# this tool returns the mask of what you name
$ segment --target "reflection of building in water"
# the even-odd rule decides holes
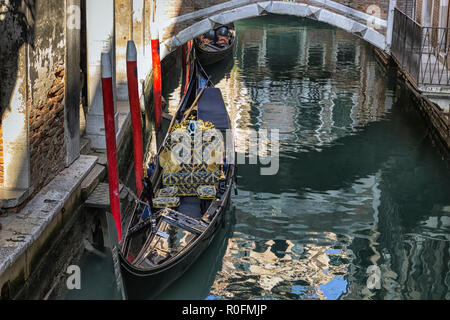
[[[229,298],[244,298],[262,296],[273,298],[293,298],[390,299],[418,299],[448,297],[448,255],[450,247],[450,237],[446,231],[450,227],[449,209],[444,192],[423,200],[430,205],[418,205],[421,209],[429,207],[431,217],[420,212],[414,212],[415,200],[409,207],[401,198],[408,186],[397,184],[408,180],[386,174],[390,170],[382,169],[373,174],[357,180],[350,186],[320,194],[314,193],[306,194],[300,199],[281,199],[278,210],[272,216],[262,215],[258,212],[269,212],[274,200],[261,200],[255,210],[255,203],[246,204],[247,200],[234,199],[240,218],[240,223],[236,228],[235,236],[231,240],[220,271],[212,288],[212,294]],[[380,277],[374,287],[370,287],[369,280],[372,274]],[[432,184],[437,177],[433,176],[422,182],[426,185]],[[297,229],[298,225],[307,227],[307,233]],[[289,239],[271,241],[254,239],[281,239]],[[399,166],[408,166],[404,161]],[[294,208],[303,208],[301,213]],[[243,234],[252,235],[244,239]],[[323,230],[333,230],[332,234]],[[435,205],[443,201],[444,205]],[[381,166],[388,166],[390,161]],[[271,229],[266,227],[271,222]]]
[[[298,298],[325,299],[326,297],[323,291],[326,285],[337,279],[342,279],[346,274],[346,255],[340,250],[333,250],[329,247],[310,244],[305,246],[296,245],[288,240],[271,240],[266,242],[247,240],[236,236],[229,241],[222,269],[219,273],[211,289],[211,294],[232,299],[246,299],[258,296],[269,298]],[[345,292],[346,283],[344,279],[336,289]],[[330,240],[335,240],[335,235],[330,233]]]
[[[229,241],[228,250],[224,257],[222,269],[219,273],[212,288],[212,294],[234,299],[261,296],[280,299],[338,299],[347,292],[351,281],[360,282],[355,280],[353,266],[359,257],[354,253],[353,244],[358,238],[364,238],[365,246],[363,251],[374,257],[370,259],[371,264],[378,265],[379,255],[377,245],[378,233],[377,229],[380,200],[380,173],[359,179],[349,186],[338,190],[330,191],[321,195],[316,193],[306,194],[300,199],[281,199],[279,210],[271,216],[260,216],[259,212],[267,212],[274,204],[273,200],[263,201],[255,209],[255,204],[246,204],[246,200],[234,199],[241,223],[236,228],[235,236]],[[366,282],[367,276],[364,269],[362,283]],[[251,238],[243,238],[247,234],[251,234]],[[276,240],[253,240],[260,239],[278,239]],[[363,294],[361,290],[354,294]],[[299,226],[308,227],[302,230]],[[267,228],[269,222],[271,227]],[[323,230],[334,230],[329,232]]]
[[[300,140],[313,147],[327,144],[370,122],[378,120],[392,106],[392,97],[387,91],[380,68],[370,58],[372,48],[356,37],[338,29],[302,26],[294,28],[270,25],[266,24],[251,25],[247,28],[238,28],[237,61],[233,75],[219,84],[228,97],[230,106],[236,109],[235,126],[242,129],[253,128],[279,129],[281,142],[296,141]],[[241,70],[246,70],[244,75]]]
[[[377,149],[362,142],[383,139],[384,122],[373,123],[355,137],[347,137],[360,128],[380,119],[392,108],[394,94],[386,84],[385,76],[372,57],[371,47],[353,36],[336,29],[299,27],[286,33],[284,27],[251,26],[252,31],[244,28],[238,28],[237,63],[230,77],[224,78],[219,85],[224,91],[237,128],[280,128],[281,148],[290,148],[297,153],[305,145],[315,148],[345,137],[341,143],[304,156],[296,155],[296,161],[282,163],[279,176],[297,180],[298,194],[289,195],[291,186],[277,178],[265,182],[275,191],[254,201],[234,199],[240,220],[212,289],[212,294],[228,298],[252,298],[262,296],[277,298],[330,298],[331,291],[339,292],[331,298],[364,299],[419,299],[449,296],[449,275],[448,256],[450,248],[449,235],[448,202],[441,203],[446,195],[426,194],[427,187],[440,180],[438,176],[421,178],[415,163],[410,170],[404,170],[411,165],[391,153],[373,154]],[[252,196],[266,191],[257,186],[256,178],[248,173],[240,187]],[[427,205],[418,204],[401,198],[405,194],[429,198]],[[383,144],[387,149],[416,144],[402,141]],[[379,276],[379,289],[370,287],[367,282],[372,274]],[[338,238],[335,243],[316,243],[310,239],[315,231],[319,240]],[[414,179],[389,176],[396,171],[414,175]],[[329,159],[333,160],[332,169],[323,168]],[[352,157],[352,150],[362,150],[358,157]],[[268,220],[273,221],[273,230],[267,230]],[[275,211],[276,219],[263,215]],[[414,206],[432,213],[416,212]],[[297,42],[285,50],[288,41]],[[418,188],[416,183],[422,180],[424,188]],[[307,231],[296,229],[298,225],[307,227]],[[409,184],[397,185],[400,181],[414,182]],[[238,131],[238,146],[243,139]],[[304,173],[298,167],[310,169]],[[333,171],[345,168],[345,173]],[[245,233],[256,238],[244,238]],[[333,244],[343,244],[338,249]],[[265,240],[282,238],[287,240]]]
[[[412,159],[408,157],[390,159],[386,166],[395,166],[401,168],[415,167],[414,170],[397,169],[383,170],[379,175],[379,198],[378,215],[374,225],[377,234],[372,252],[365,250],[368,242],[363,239],[355,239],[349,247],[355,254],[355,262],[360,268],[351,265],[349,269],[349,291],[343,298],[356,299],[362,295],[367,298],[386,299],[450,299],[449,281],[450,277],[448,256],[450,252],[450,236],[448,232],[450,224],[448,201],[448,190],[443,189],[441,193],[432,185],[441,183],[439,173],[421,173]],[[362,266],[374,265],[378,267],[380,279],[380,288],[369,290],[360,279],[365,279],[369,276]],[[405,194],[417,194],[417,198],[404,201]],[[415,184],[410,184],[409,175],[414,175]],[[421,192],[410,192],[411,187]]]

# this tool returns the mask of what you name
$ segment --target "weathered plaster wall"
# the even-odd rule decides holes
[[[115,0],[115,26],[116,66],[116,71],[117,93],[118,100],[128,100],[128,94],[126,68],[126,52],[128,40],[133,40],[136,46],[138,57],[138,80],[145,80],[151,68],[151,42],[150,21],[152,0]]]
[[[115,0],[115,13],[114,17],[115,21],[115,30],[116,62],[116,72],[117,94],[118,100],[125,100],[128,98],[127,85],[127,81],[126,62],[126,49],[128,40],[131,39],[133,27],[132,22],[132,11],[133,9],[130,5],[130,0]]]
[[[3,158],[3,190],[25,190],[27,195],[34,194],[55,177],[66,165],[70,165],[79,155],[79,98],[80,94],[79,57],[79,28],[73,28],[69,36],[66,27],[66,5],[79,4],[79,0],[1,0],[0,5],[0,37],[1,41],[0,52],[0,104],[3,147],[0,154]],[[67,76],[68,60],[70,68],[69,82]],[[14,194],[8,193],[8,200],[14,198]],[[80,13],[75,12],[75,23]]]
[[[80,154],[80,109],[81,75],[81,22],[81,0],[66,0],[66,33],[65,72],[65,86],[66,84],[65,97],[64,126],[65,130],[66,156],[66,166],[70,166],[73,162],[79,158]]]
[[[55,0],[37,0],[35,16],[35,36],[34,47],[30,47],[28,57],[30,102],[29,121],[30,134],[29,138],[30,146],[30,178],[33,189],[38,190],[49,182],[65,167],[66,153],[66,143],[64,133],[65,81],[66,26],[65,19],[65,1]]]
[[[35,21],[34,17],[35,7],[35,1],[24,2],[20,0],[0,1],[0,37],[1,41],[0,50],[0,105],[3,147],[3,167],[4,171],[2,187],[10,189],[27,189],[29,185],[29,165],[27,116],[28,110],[28,92],[27,56],[29,44],[33,44]]]
[[[87,64],[87,92],[88,112],[86,118],[86,134],[91,141],[92,147],[96,149],[106,149],[105,134],[103,114],[103,100],[101,82],[101,56],[102,52],[109,52],[111,59],[113,70],[113,81],[117,80],[115,70],[116,70],[115,57],[115,32],[114,19],[115,13],[114,2],[109,0],[86,0],[86,20]],[[115,121],[116,125],[116,133],[118,130],[118,113],[116,113]],[[113,89],[116,98],[117,89],[114,82]]]

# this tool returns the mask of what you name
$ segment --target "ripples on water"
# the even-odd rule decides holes
[[[223,94],[235,122],[238,152],[245,152],[240,142],[246,129],[280,129],[280,171],[276,176],[262,177],[259,166],[243,165],[239,167],[239,196],[232,197],[231,223],[214,245],[189,272],[162,295],[161,299],[449,299],[450,189],[449,174],[425,135],[426,131],[410,97],[378,64],[370,46],[350,34],[312,21],[283,17],[263,17],[237,23],[238,41],[234,58],[208,69]],[[204,284],[203,290],[192,290],[199,282]],[[176,102],[179,97],[175,92],[172,97]],[[372,282],[379,275],[381,280]]]

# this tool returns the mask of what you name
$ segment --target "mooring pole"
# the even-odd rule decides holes
[[[143,190],[143,152],[142,131],[142,127],[140,109],[139,93],[138,89],[137,52],[134,41],[130,40],[127,44],[127,73],[128,89],[130,106],[132,125],[132,131],[134,151],[134,164],[137,196],[138,195],[139,198]]]
[[[190,78],[190,68],[192,59],[191,54],[192,56],[192,43],[193,42],[189,41],[187,43],[187,56],[184,63],[186,70],[186,79],[185,83],[184,94],[186,94],[188,86],[189,86]]]
[[[152,23],[151,28],[151,38],[153,69],[153,82],[154,104],[154,109],[156,130],[160,129],[162,118],[162,110],[161,87],[161,70],[160,51],[159,34],[157,26],[155,23]]]
[[[119,190],[117,159],[116,138],[114,111],[114,104],[112,78],[112,71],[111,58],[109,53],[102,53],[101,59],[102,69],[102,86],[103,100],[104,118],[107,154],[107,163],[109,183],[110,206],[112,215],[114,218],[117,230],[119,244],[122,238],[120,209]]]

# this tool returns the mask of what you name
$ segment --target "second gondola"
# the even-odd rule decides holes
[[[224,59],[228,56],[232,55],[235,44],[236,38],[236,33],[235,28],[233,23],[228,25],[222,26],[216,29],[212,29],[208,32],[195,39],[194,44],[195,42],[196,52],[201,64],[207,66],[218,62]]]

